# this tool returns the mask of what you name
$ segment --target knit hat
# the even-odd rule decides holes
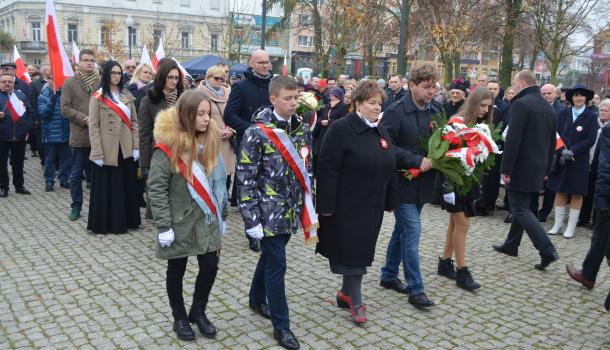
[[[449,90],[453,90],[455,89],[460,90],[464,92],[466,92],[468,88],[467,87],[465,82],[461,79],[454,79],[449,86]]]
[[[342,101],[344,100],[344,93],[342,89],[337,87],[335,87],[330,90],[330,95],[332,95],[334,96],[338,99]]]

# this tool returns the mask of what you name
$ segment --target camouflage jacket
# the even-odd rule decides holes
[[[260,128],[253,124],[245,131],[239,152],[236,176],[239,206],[246,228],[250,229],[262,223],[265,236],[296,233],[299,226],[303,200],[303,190],[294,173],[286,161]],[[271,108],[265,108],[255,116],[254,123],[262,123],[269,127],[283,129],[288,135],[298,152],[305,146],[311,151],[312,144],[312,135],[297,116],[293,116],[288,122],[278,121]],[[313,183],[311,172],[311,152],[309,150],[306,162],[309,175]]]

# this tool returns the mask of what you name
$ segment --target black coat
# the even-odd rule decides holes
[[[428,154],[422,144],[427,142],[432,133],[431,122],[431,115],[439,113],[440,107],[433,101],[429,109],[421,110],[412,101],[410,92],[406,91],[404,98],[384,111],[380,125],[387,133],[393,145],[392,149],[396,159],[397,170],[413,168],[419,168],[423,159]],[[432,200],[434,196],[435,183],[438,175],[436,171],[428,171],[419,175],[416,179],[410,180],[399,177],[400,204],[415,204],[422,205]]]
[[[335,121],[329,129],[324,139],[318,161],[317,196],[317,213],[331,213],[332,216],[320,216],[319,242],[315,250],[332,262],[350,266],[370,266],[374,258],[376,244],[385,210],[393,210],[399,206],[394,156],[391,151],[391,146],[387,135],[383,129],[369,127],[354,113],[350,113],[345,118]]]
[[[446,118],[449,118],[456,114],[461,106],[463,105],[465,100],[462,100],[455,104],[450,100],[442,106]]]
[[[38,97],[41,93],[43,88],[47,81],[42,79],[42,77],[31,82],[29,87],[30,93],[29,97],[30,101],[30,104],[32,108],[32,112],[34,127],[36,128],[40,126],[40,119],[38,113]]]
[[[606,209],[610,208],[610,123],[607,123],[602,129],[598,142],[599,146],[597,163],[597,177],[594,198],[594,207],[597,209]]]
[[[244,74],[245,78],[232,86],[231,91],[226,104],[223,117],[225,124],[237,131],[236,140],[238,145],[241,144],[241,139],[245,131],[252,123],[253,115],[259,108],[268,106],[270,105],[269,94],[269,85],[271,78],[271,73],[267,79],[262,79],[253,74],[252,68],[248,68]]]
[[[510,175],[510,182],[504,186],[509,190],[520,192],[538,192],[550,170],[552,159],[555,149],[556,134],[555,121],[555,112],[551,105],[545,101],[541,94],[539,86],[531,86],[522,90],[512,99],[507,117],[510,121],[502,157],[501,174]]]
[[[395,92],[390,89],[386,89],[387,99],[383,102],[382,107],[382,111],[386,110],[389,107],[394,103],[400,100],[404,97],[406,91],[405,89],[401,87],[397,92]]]
[[[342,101],[339,101],[335,107],[326,107],[318,112],[318,118],[313,133],[313,154],[318,155],[322,145],[322,141],[325,134],[327,130],[330,126],[332,122],[343,117],[348,114],[347,110],[348,106]],[[322,120],[330,120],[326,127],[321,124]]]
[[[594,146],[599,126],[597,115],[588,109],[585,109],[573,122],[572,113],[572,108],[565,108],[557,118],[557,132],[562,138],[567,148],[574,153],[574,161],[568,161],[563,165],[559,165],[556,171],[551,174],[547,183],[547,187],[556,192],[571,194],[579,194],[584,195],[588,193],[589,172],[590,160],[590,150]]]

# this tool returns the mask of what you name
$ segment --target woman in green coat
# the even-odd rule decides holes
[[[180,96],[175,107],[159,113],[154,129],[154,138],[157,143],[152,157],[148,183],[151,208],[157,232],[156,257],[168,260],[166,287],[174,321],[173,328],[180,340],[194,340],[195,335],[189,323],[196,323],[203,336],[214,339],[217,331],[205,314],[208,298],[217,274],[222,236],[226,229],[226,173],[220,150],[220,131],[217,125],[210,117],[210,100],[200,92],[192,90]],[[191,309],[187,317],[182,291],[183,278],[189,256],[197,256],[199,267]]]

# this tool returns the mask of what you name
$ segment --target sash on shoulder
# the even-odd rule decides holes
[[[187,182],[193,188],[195,193],[200,197],[198,198],[193,198],[197,203],[204,202],[208,207],[214,216],[217,217],[219,212],[211,196],[211,187],[207,178],[201,169],[197,165],[196,163],[193,163],[194,168],[192,174],[192,179],[187,178],[186,173],[186,165],[182,159],[178,156],[178,164],[180,172]],[[160,143],[156,143],[154,146],[162,151],[171,159],[172,155],[172,151],[167,145]]]
[[[132,131],[132,127],[130,115],[131,115],[131,111],[125,104],[120,101],[116,103],[109,98],[103,95],[101,89],[96,91],[93,96],[101,102],[113,110],[120,118],[127,127]]]
[[[304,231],[305,241],[306,244],[312,244],[318,242],[318,239],[316,230],[319,226],[318,218],[314,207],[310,180],[305,163],[286,133],[282,129],[268,127],[261,123],[255,123],[260,128],[286,161],[296,177],[304,192],[304,204],[300,219],[302,227]],[[308,154],[304,154],[305,159]]]

